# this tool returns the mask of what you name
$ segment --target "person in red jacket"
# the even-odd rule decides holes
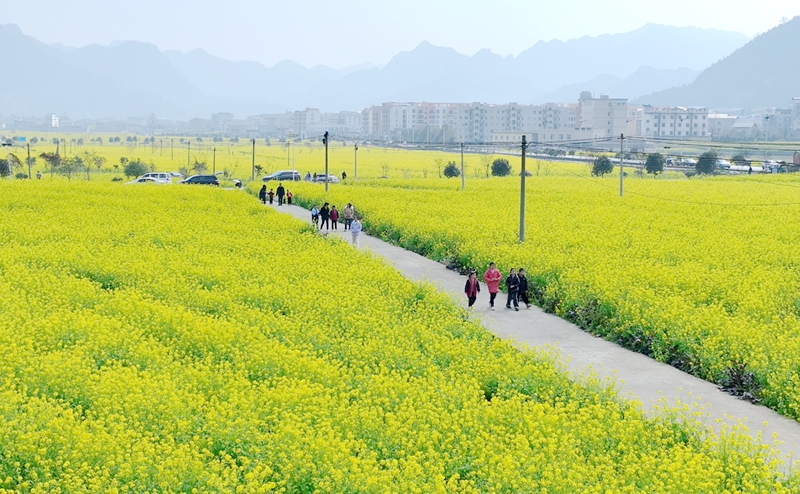
[[[498,292],[499,292],[499,283],[502,279],[501,273],[497,270],[494,262],[491,262],[487,270],[484,275],[484,282],[486,283],[490,296],[490,306],[491,310],[494,310],[494,302]]]
[[[475,271],[471,271],[465,285],[465,292],[468,299],[468,306],[471,311],[477,298],[477,295],[480,291],[480,285],[477,279]]]
[[[333,205],[330,213],[330,217],[332,228],[333,230],[337,230],[337,226],[339,217],[339,213],[335,205]]]

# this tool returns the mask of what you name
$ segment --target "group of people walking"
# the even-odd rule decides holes
[[[530,303],[528,295],[528,281],[524,269],[520,268],[518,273],[513,267],[505,281],[508,292],[506,308],[511,309],[513,303],[513,308],[519,312],[519,301],[525,302],[526,308],[530,308]],[[499,291],[499,284],[503,280],[503,276],[497,268],[494,262],[491,262],[488,269],[484,274],[484,278],[489,294],[489,305],[491,310],[495,310],[494,308],[495,300]],[[476,273],[473,269],[469,274],[465,287],[465,292],[468,299],[468,305],[471,310],[477,299],[477,296],[481,289]]]
[[[267,186],[263,185],[259,192],[259,200],[266,205],[268,200],[270,205],[273,205],[274,197],[277,196],[279,207],[285,203],[291,205],[293,196],[292,192],[283,187],[282,183],[280,183],[275,192],[271,189],[267,190]]]
[[[362,225],[359,219],[355,216],[355,211],[351,203],[348,203],[341,213],[341,216],[335,205],[330,206],[326,201],[320,209],[315,204],[311,210],[312,222],[318,230],[322,230],[324,226],[326,231],[333,230],[338,230],[338,223],[341,218],[345,231],[350,230],[352,237],[352,242],[357,248],[359,244],[359,237],[362,230]]]

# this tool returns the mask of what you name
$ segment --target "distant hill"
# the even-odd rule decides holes
[[[691,83],[700,72],[686,68],[672,69],[656,69],[652,67],[641,67],[628,77],[622,78],[606,74],[601,75],[589,81],[562,86],[557,91],[545,94],[536,98],[536,102],[572,103],[576,102],[578,93],[584,90],[611,95],[623,95],[632,99],[655,92],[664,88],[680,86]]]
[[[382,68],[367,64],[339,70],[324,66],[308,68],[291,61],[283,61],[270,68],[254,62],[225,60],[198,49],[186,53],[158,50],[153,44],[117,40],[109,46],[94,45],[78,48],[44,44],[24,34],[14,25],[0,25],[0,48],[5,55],[5,66],[14,68],[13,77],[0,77],[0,113],[26,115],[67,112],[71,117],[121,117],[151,113],[168,118],[206,117],[215,111],[230,111],[240,116],[312,107],[325,111],[356,110],[386,101],[505,102],[531,103],[556,92],[559,99],[574,101],[580,90],[597,88],[618,97],[634,96],[690,81],[691,71],[706,67],[743,45],[748,39],[742,34],[692,28],[680,28],[650,24],[628,33],[559,41],[540,42],[516,57],[503,57],[484,49],[471,57],[424,42],[411,51],[401,52]]]
[[[706,106],[714,108],[737,108],[786,107],[792,97],[800,96],[800,17],[796,17],[757,37],[722,60],[712,65],[698,75],[691,84],[658,92],[639,98],[639,102],[656,105]]]

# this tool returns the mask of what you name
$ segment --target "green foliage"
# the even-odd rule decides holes
[[[4,159],[0,159],[0,177],[6,177],[10,175],[10,168],[8,160]]]
[[[449,178],[460,177],[460,171],[458,167],[454,161],[450,161],[444,168],[443,173],[445,177]]]
[[[609,158],[605,156],[600,156],[594,160],[592,171],[592,175],[601,177],[605,174],[613,172],[613,165]]]
[[[491,166],[491,173],[493,176],[497,176],[501,177],[511,175],[511,167],[507,159],[503,158],[499,158],[494,160]]]
[[[645,170],[649,173],[653,174],[654,176],[660,174],[664,169],[665,159],[663,155],[659,153],[653,153],[648,155],[645,165]]]
[[[697,163],[695,167],[698,174],[713,174],[715,170],[718,157],[714,151],[707,151],[702,154],[699,158]]]
[[[147,173],[148,169],[144,163],[139,160],[133,160],[126,163],[124,167],[124,172],[127,177],[137,177],[146,173]]]

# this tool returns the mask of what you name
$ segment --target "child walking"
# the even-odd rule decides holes
[[[473,310],[473,306],[477,298],[477,295],[480,291],[480,285],[477,279],[476,273],[473,271],[471,271],[465,285],[465,292],[468,299],[468,306],[469,310]]]

